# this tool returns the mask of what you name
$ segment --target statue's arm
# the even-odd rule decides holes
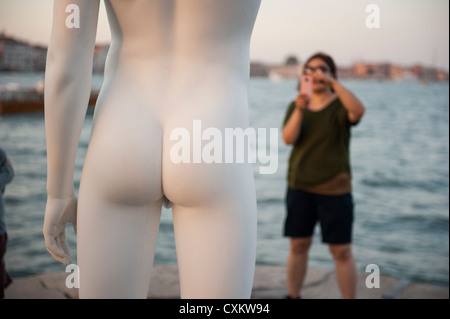
[[[65,264],[71,263],[70,256],[65,240],[65,225],[69,222],[76,226],[76,201],[73,182],[73,174],[77,148],[88,105],[91,89],[93,57],[94,51],[100,0],[54,0],[52,33],[48,50],[45,78],[45,122],[47,153],[47,204],[44,222],[44,235],[47,248],[55,259]],[[79,17],[79,26],[76,22]]]
[[[47,190],[49,195],[59,198],[64,198],[73,195],[73,172],[76,152],[87,108],[91,90],[93,56],[96,34],[99,6],[99,0],[54,0],[54,9],[53,27],[48,51],[45,78],[45,121],[48,169],[48,179]],[[67,6],[75,4],[79,9],[80,23],[78,28],[68,28],[65,20],[70,19],[71,13],[66,12]]]

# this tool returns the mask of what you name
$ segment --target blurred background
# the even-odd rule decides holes
[[[339,68],[338,75],[342,82],[363,101],[367,109],[364,119],[352,132],[351,152],[355,204],[354,249],[359,271],[364,271],[367,264],[378,264],[381,274],[448,287],[449,267],[449,96],[448,70],[449,66],[449,2],[442,0],[382,0],[376,1],[354,0],[263,0],[251,42],[251,76],[249,84],[250,122],[254,128],[280,128],[288,105],[296,96],[298,68],[314,52],[323,51],[333,56]],[[14,277],[64,270],[46,251],[42,231],[46,194],[46,155],[43,113],[43,84],[47,47],[50,39],[53,1],[0,0],[0,147],[4,149],[13,162],[16,176],[5,192],[5,209],[9,239],[6,260],[7,271]],[[279,169],[274,175],[260,175],[255,164],[258,205],[258,235],[257,264],[285,265],[289,244],[282,234],[285,211],[286,171],[290,148],[279,140]],[[103,3],[98,28],[93,72],[92,106],[103,81],[103,66],[109,48],[110,34]],[[175,264],[176,256],[171,211],[163,209],[155,263]],[[75,178],[77,191],[91,130],[93,107],[87,113],[77,155]],[[320,230],[317,228],[310,258],[311,267],[334,268],[326,246],[320,243]],[[365,9],[371,2],[379,7],[379,28],[368,28],[366,21],[372,13]],[[76,263],[76,235],[68,228],[68,239]]]

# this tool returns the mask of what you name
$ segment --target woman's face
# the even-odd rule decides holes
[[[319,58],[315,58],[308,62],[308,63],[305,67],[305,73],[308,74],[315,75],[327,73],[327,75],[331,76],[331,71],[327,64],[321,59]],[[330,89],[330,85],[326,82],[315,77],[312,78],[314,78],[313,85],[313,89],[314,93],[320,93],[329,89]]]

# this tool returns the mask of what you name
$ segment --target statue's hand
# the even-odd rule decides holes
[[[72,223],[76,234],[77,201],[77,198],[74,194],[72,197],[60,199],[61,198],[53,198],[48,195],[44,221],[44,225],[43,232],[47,249],[53,257],[56,260],[67,266],[72,263],[70,252],[65,237],[66,223]]]

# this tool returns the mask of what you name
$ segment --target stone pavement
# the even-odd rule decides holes
[[[369,273],[359,273],[358,280],[357,299],[449,299],[449,288],[445,287],[413,282],[387,276],[380,275],[380,288],[367,289],[365,282]],[[24,278],[15,278],[13,283],[5,290],[5,299],[78,299],[78,289],[74,288],[70,289],[66,287],[65,281],[69,273],[59,272],[31,276]],[[283,299],[286,294],[286,280],[285,267],[257,265],[256,269],[253,287],[252,299]],[[309,268],[302,293],[302,299],[339,299],[340,295],[333,270]],[[168,299],[179,298],[179,289],[178,270],[176,265],[155,265],[148,295],[148,299]]]

